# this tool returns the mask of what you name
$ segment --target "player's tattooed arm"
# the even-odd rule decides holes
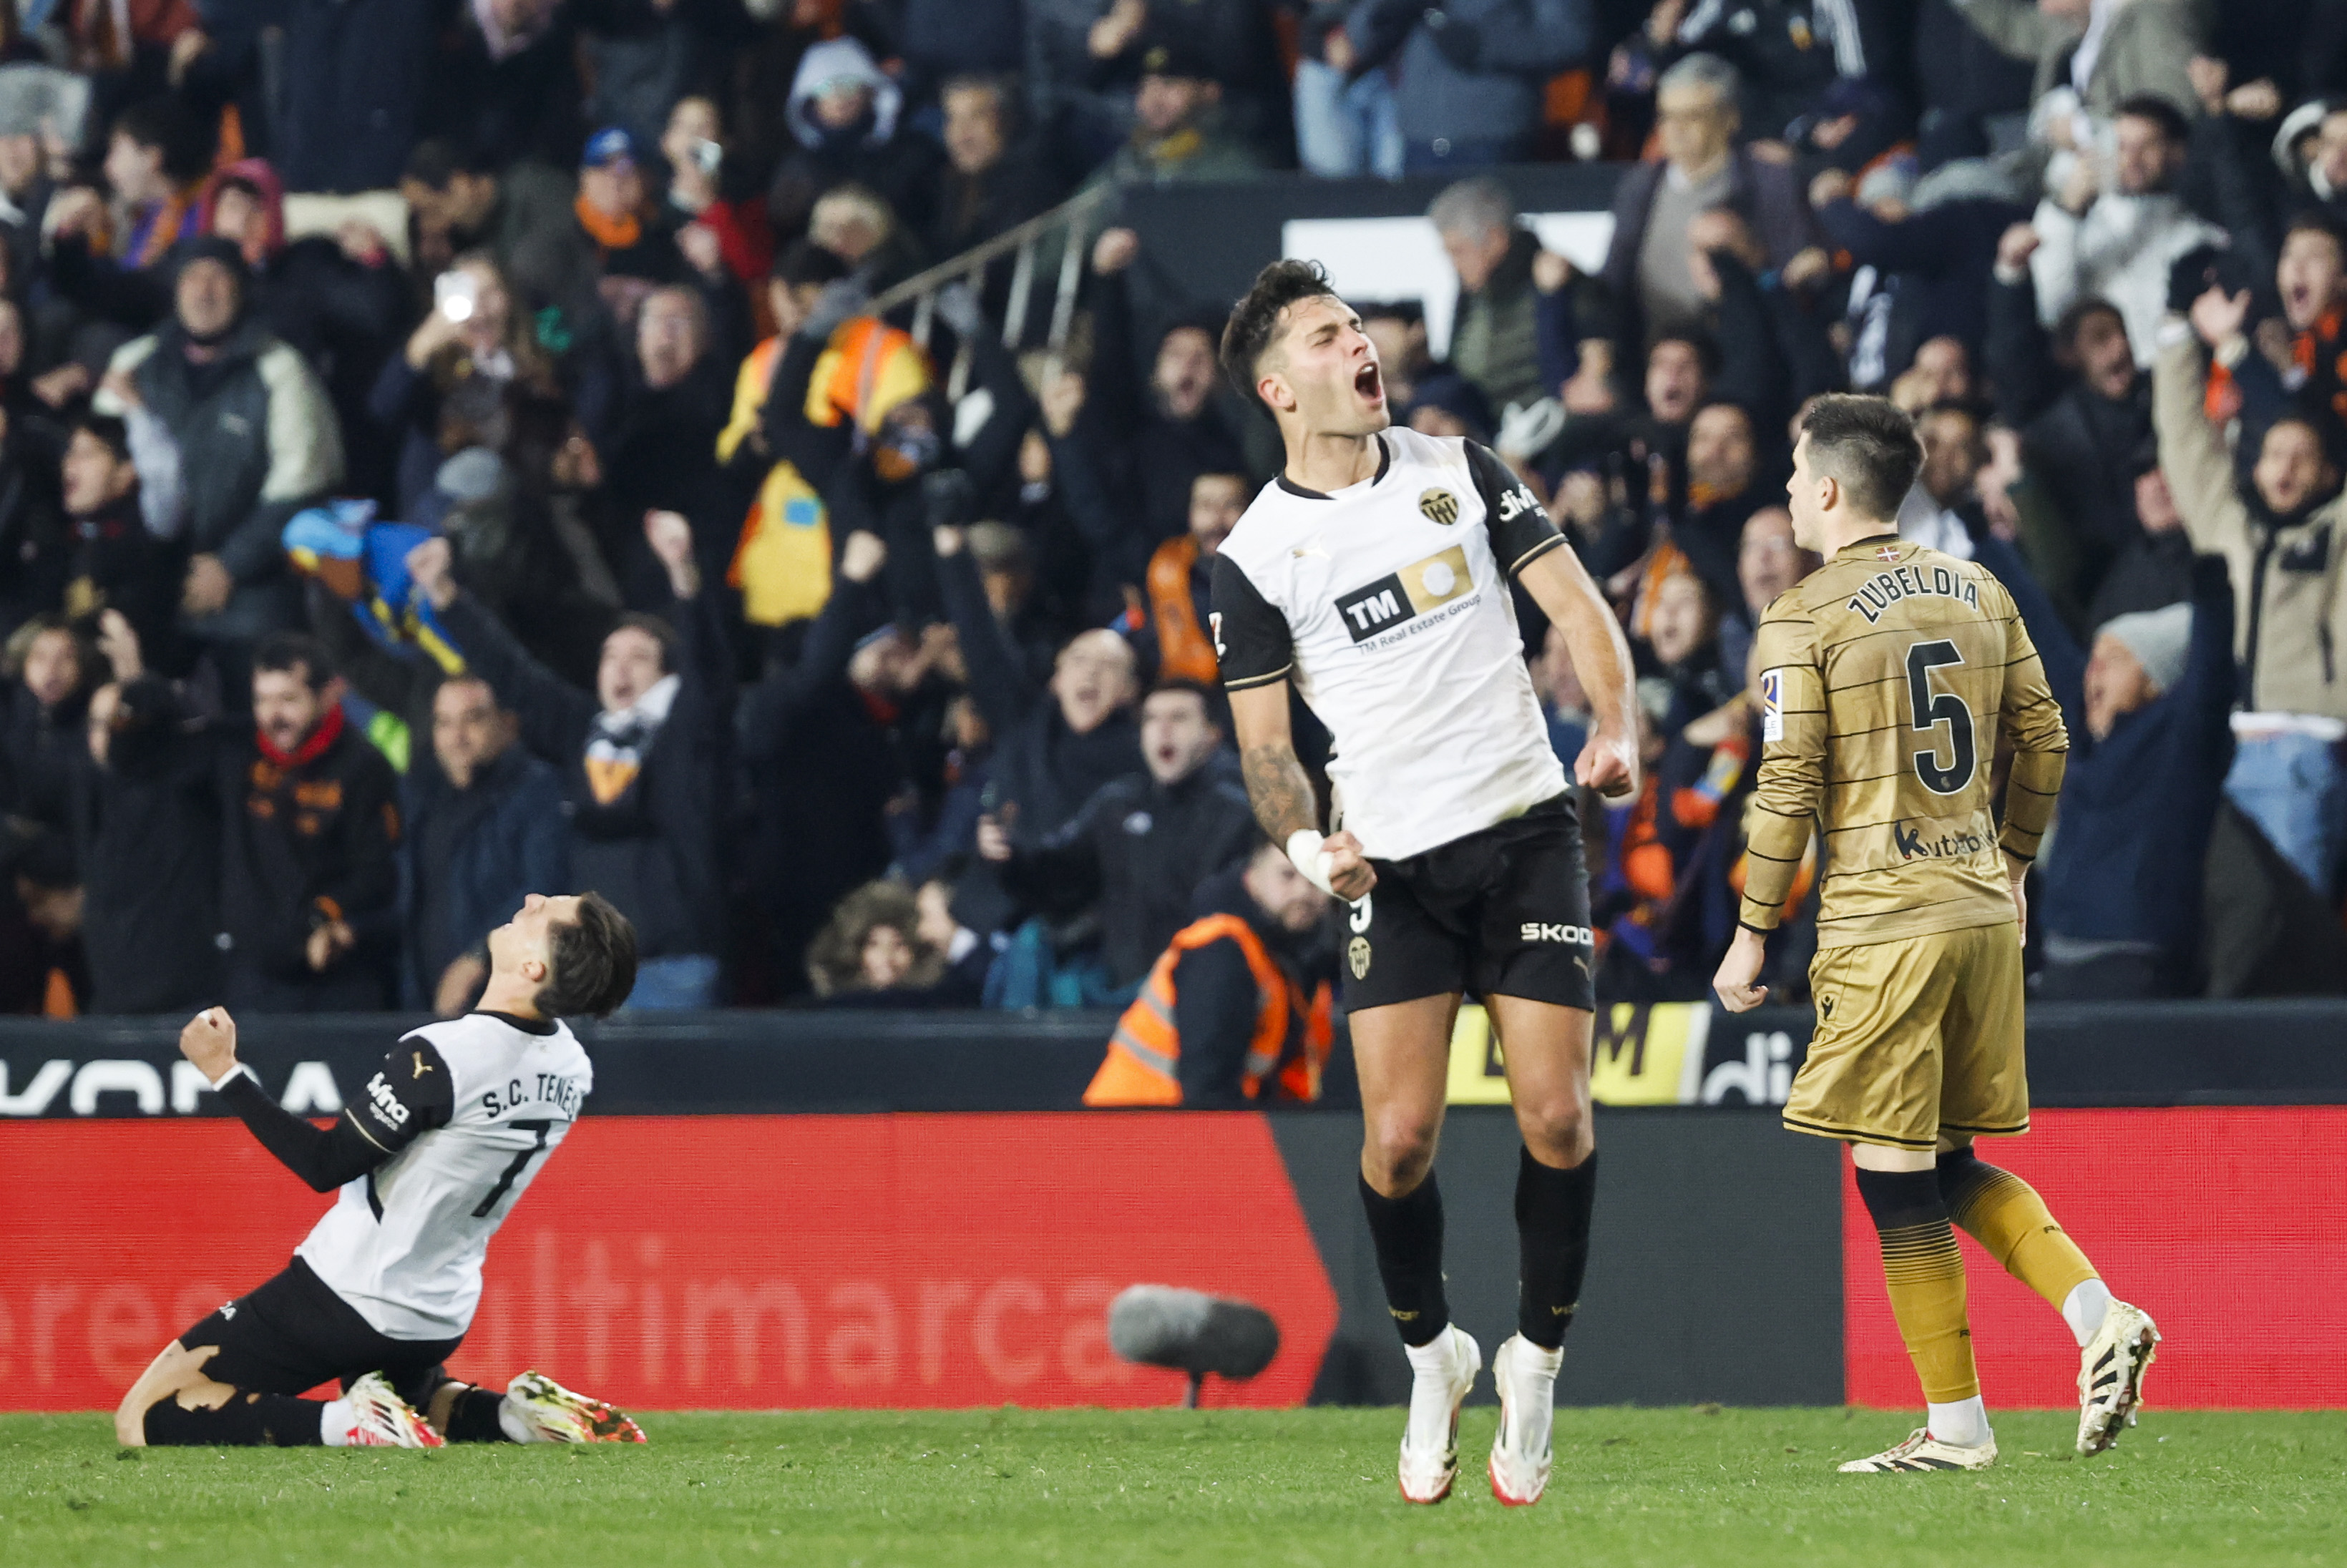
[[[1288,713],[1288,688],[1285,680],[1229,693],[1234,726],[1240,747],[1243,779],[1258,822],[1274,842],[1284,844],[1293,833],[1318,827],[1317,801],[1312,785],[1294,748]]]
[[[1322,891],[1349,901],[1366,897],[1375,886],[1376,873],[1353,835],[1342,831],[1324,837],[1318,832],[1318,798],[1294,748],[1289,723],[1287,683],[1279,680],[1229,691],[1234,727],[1239,743],[1243,775],[1256,820],[1274,842],[1283,847],[1298,871]]]

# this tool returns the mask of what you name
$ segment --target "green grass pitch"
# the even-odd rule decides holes
[[[1537,1509],[1503,1510],[1491,1500],[1481,1470],[1495,1412],[1468,1412],[1459,1492],[1432,1510],[1401,1504],[1393,1476],[1399,1410],[651,1414],[648,1449],[463,1448],[428,1453],[369,1451],[152,1451],[118,1458],[105,1417],[0,1416],[0,1563],[17,1568],[89,1563],[363,1565],[579,1564],[1199,1564],[1356,1568],[1389,1563],[1858,1564],[2347,1563],[2347,1414],[2149,1414],[2116,1452],[2086,1461],[2068,1456],[2074,1417],[2063,1412],[2004,1412],[1996,1423],[2004,1459],[1985,1474],[1843,1478],[1830,1467],[1905,1435],[1899,1415],[1829,1410],[1563,1410],[1558,1417],[1556,1480]]]

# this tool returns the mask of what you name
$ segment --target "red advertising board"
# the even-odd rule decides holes
[[[1982,1157],[2028,1180],[2094,1262],[2115,1294],[2145,1308],[2159,1324],[2164,1339],[2147,1389],[2148,1406],[2204,1409],[2347,1407],[2347,1366],[2307,1348],[2335,1343],[2347,1332],[2347,1260],[2335,1243],[2336,1217],[2347,1205],[2347,1106],[2040,1111],[2027,1136],[1982,1141]],[[1969,1318],[1985,1399],[1992,1409],[2075,1406],[2077,1350],[2059,1314],[1965,1238]],[[1921,1397],[1886,1298],[1874,1230],[1850,1179],[1844,1182],[1847,1396],[1853,1404],[1920,1410]]]
[[[1280,1322],[1278,1359],[1252,1383],[1212,1387],[1206,1403],[1291,1406],[1307,1397],[1336,1323],[1337,1304],[1265,1120],[1251,1114],[615,1117],[582,1120],[492,1244],[482,1309],[452,1369],[497,1383],[528,1365],[637,1409],[1143,1405],[1174,1401],[1181,1378],[1120,1363],[1104,1339],[1105,1308],[1118,1289],[1140,1280],[1187,1286],[1257,1301]],[[161,1344],[235,1293],[276,1272],[324,1206],[229,1119],[27,1121],[0,1129],[0,1409],[108,1409]]]

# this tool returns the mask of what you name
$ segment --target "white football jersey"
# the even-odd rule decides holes
[[[450,1339],[466,1332],[477,1304],[487,1242],[566,1135],[593,1084],[589,1056],[567,1025],[477,1013],[421,1027],[404,1037],[346,1113],[354,1127],[393,1157],[342,1187],[336,1201],[296,1250],[318,1277],[387,1338],[410,1340]]]
[[[1375,477],[1329,495],[1305,490],[1281,477],[1264,488],[1221,547],[1214,575],[1214,630],[1224,684],[1234,691],[1286,677],[1335,738],[1329,769],[1341,824],[1374,860],[1402,860],[1513,818],[1567,789],[1527,671],[1510,582],[1526,564],[1565,542],[1536,499],[1491,453],[1461,439],[1429,437],[1398,426],[1380,434],[1381,462]]]

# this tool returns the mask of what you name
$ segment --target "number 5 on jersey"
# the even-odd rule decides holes
[[[1932,640],[1911,645],[1905,658],[1912,730],[1932,738],[1929,746],[1912,752],[1912,766],[1921,783],[1939,796],[1961,793],[1973,779],[1977,766],[1977,746],[1973,712],[1959,694],[1936,690],[1931,677],[1932,669],[1963,665],[1962,655],[1951,640]],[[1939,759],[1944,747],[1950,759],[1944,767]]]

